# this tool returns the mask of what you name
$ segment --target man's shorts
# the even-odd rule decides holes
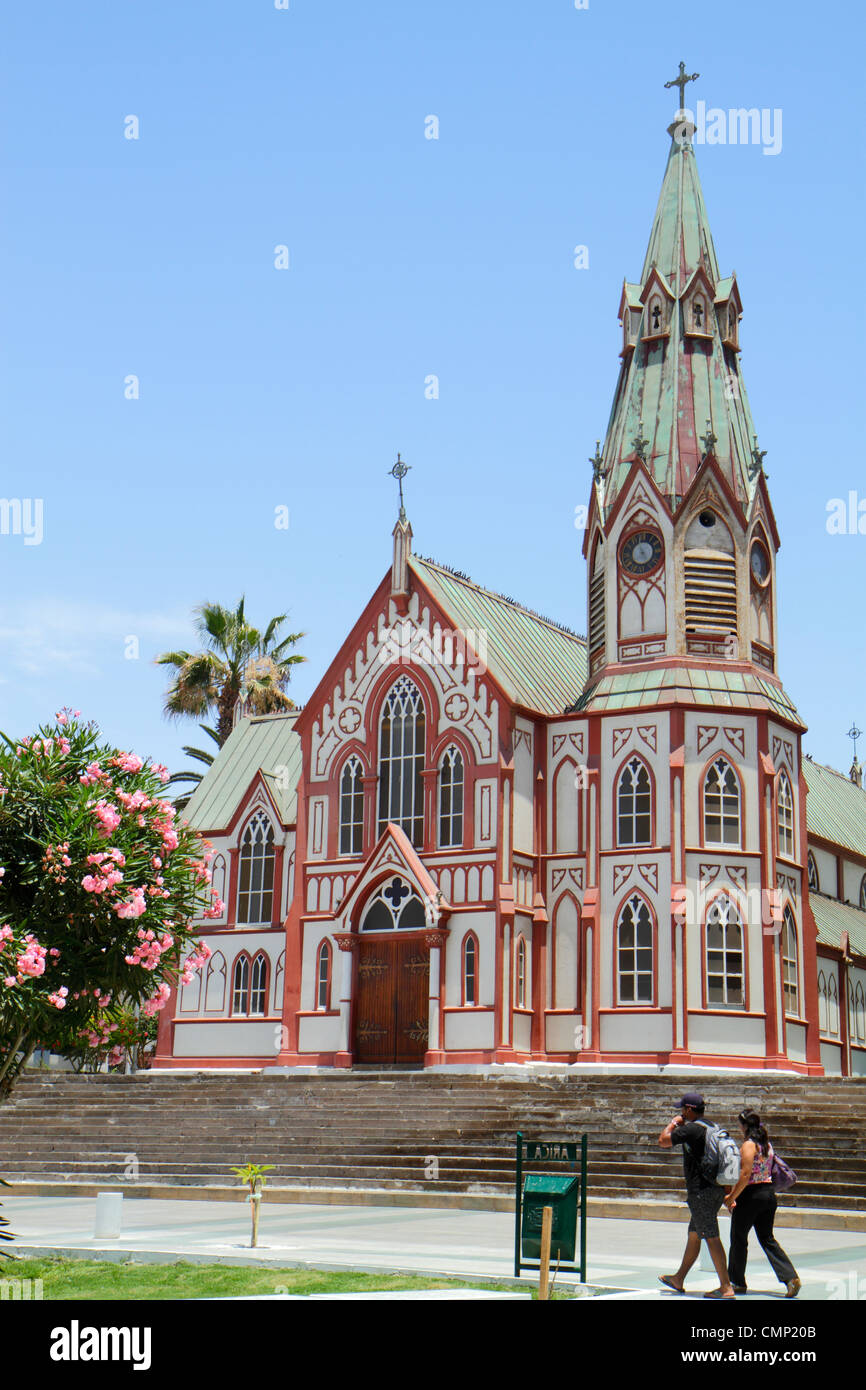
[[[688,1229],[690,1233],[697,1233],[703,1239],[719,1238],[718,1213],[724,1200],[725,1188],[715,1184],[705,1188],[693,1190],[687,1193],[687,1202],[691,1216]]]

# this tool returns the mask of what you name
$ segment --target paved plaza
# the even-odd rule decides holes
[[[148,1262],[184,1260],[405,1273],[476,1279],[513,1277],[514,1222],[512,1214],[482,1211],[356,1206],[282,1204],[264,1198],[257,1251],[249,1250],[249,1203],[240,1195],[237,1202],[124,1199],[120,1238],[94,1239],[95,1198],[4,1195],[4,1212],[17,1236],[16,1251],[32,1256],[57,1255]],[[656,1276],[676,1270],[685,1240],[686,1223],[591,1218],[588,1222],[588,1283],[606,1287],[615,1298],[677,1298],[659,1287]],[[804,1282],[800,1299],[866,1299],[866,1239],[861,1233],[783,1228],[777,1233]],[[753,1235],[748,1273],[751,1292],[742,1301],[781,1299],[783,1293]],[[697,1296],[717,1283],[713,1273],[694,1268],[687,1291]],[[728,1223],[723,1218],[722,1235],[727,1247]]]

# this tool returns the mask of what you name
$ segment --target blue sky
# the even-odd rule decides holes
[[[782,540],[778,573],[781,677],[810,728],[804,745],[817,759],[848,768],[852,717],[866,728],[862,620],[866,535],[828,535],[827,502],[856,492],[866,503],[858,297],[864,205],[862,106],[855,68],[843,58],[863,45],[863,17],[846,5],[732,3],[718,7],[561,0],[449,0],[431,5],[393,0],[293,0],[285,11],[269,0],[94,0],[81,6],[49,0],[5,14],[0,119],[5,212],[0,237],[5,312],[0,365],[1,497],[44,499],[43,543],[0,534],[0,727],[19,735],[66,703],[82,709],[117,743],[180,768],[183,743],[201,741],[194,723],[168,724],[160,713],[167,674],[151,660],[160,649],[191,643],[190,610],[206,599],[233,605],[242,592],[256,621],[287,610],[308,660],[293,684],[296,700],[306,699],[389,564],[396,497],[388,472],[399,449],[412,467],[405,490],[417,548],[583,632],[586,583],[574,508],[589,501],[589,457],[605,428],[618,369],[620,285],[639,275],[666,158],[673,96],[663,88],[683,57],[707,106],[781,109],[783,144],[777,156],[751,145],[699,146],[698,161],[722,274],[736,270],[744,301],[742,360]],[[573,268],[575,245],[589,247],[589,269]],[[275,246],[289,247],[290,269],[274,269]],[[124,399],[125,378],[139,377],[139,400]],[[289,507],[289,530],[274,528],[277,506]],[[127,116],[139,117],[139,139],[123,137]],[[439,140],[424,138],[428,115],[439,118]],[[439,376],[439,399],[424,397],[428,375]],[[139,660],[125,659],[129,636],[139,638]]]

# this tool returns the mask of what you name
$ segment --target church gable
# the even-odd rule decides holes
[[[308,704],[304,722],[310,726],[311,742],[310,778],[314,781],[328,780],[351,750],[359,753],[368,772],[375,767],[377,714],[384,696],[402,672],[414,672],[425,690],[436,736],[458,731],[471,749],[473,758],[479,763],[494,762],[498,756],[500,702],[492,692],[485,661],[485,634],[458,628],[414,580],[404,612],[382,586],[341,650],[340,654]]]

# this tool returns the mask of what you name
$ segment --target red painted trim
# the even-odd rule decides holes
[[[289,828],[283,823],[267,783],[260,768],[252,778],[246,791],[239,800],[228,826],[223,833],[227,836],[234,836],[239,827],[238,840],[239,844],[247,825],[258,809],[262,809],[259,803],[250,807],[249,802],[254,793],[260,788],[264,791],[270,811],[270,815],[276,832],[276,827],[280,827],[284,833]]]
[[[229,896],[227,902],[227,929],[232,929],[236,926],[240,849],[236,846],[229,849],[230,866],[229,879]]]

